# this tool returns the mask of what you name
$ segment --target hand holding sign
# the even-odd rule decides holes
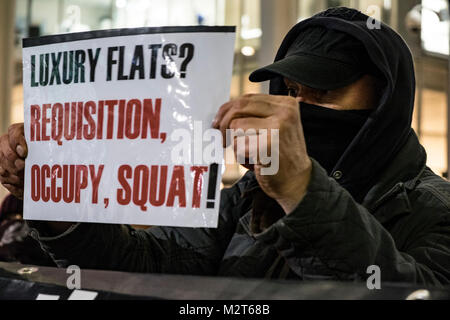
[[[266,164],[261,163],[260,159],[255,159],[254,172],[260,186],[266,194],[277,201],[287,214],[292,212],[303,197],[306,192],[310,177],[312,164],[307,152],[300,116],[298,101],[294,98],[287,96],[280,96],[257,94],[249,94],[224,104],[220,109],[213,123],[214,127],[221,130],[223,136],[225,137],[227,129],[248,131],[250,129],[254,129],[255,136],[261,130],[271,129],[279,133],[279,139],[273,139],[271,132],[267,131],[267,138],[263,139],[259,138],[260,144],[251,144],[248,136],[239,136],[234,139],[245,139],[246,148],[241,151],[243,155],[239,154],[239,150],[235,149],[237,156],[247,158],[251,155],[257,155],[261,153],[250,149],[255,147],[279,153],[271,155],[272,159],[279,159],[280,163],[276,168],[276,174],[260,174]],[[270,144],[277,144],[275,148]],[[233,145],[238,146],[239,142]]]
[[[6,188],[15,196],[21,200],[23,197],[23,179],[25,163],[24,161],[28,151],[24,135],[24,128],[23,124],[14,124],[9,127],[8,133],[0,137],[0,182]]]

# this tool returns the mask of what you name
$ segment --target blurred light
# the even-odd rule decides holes
[[[263,31],[259,28],[250,28],[250,19],[249,15],[246,14],[241,16],[241,38],[245,40],[254,39],[261,37]]]
[[[126,7],[127,3],[127,0],[116,0],[116,7],[118,8],[122,8]]]
[[[241,48],[241,53],[245,56],[253,56],[255,53],[255,49],[253,47],[249,46],[245,46]]]
[[[241,38],[245,40],[254,39],[261,37],[262,33],[262,30],[258,28],[253,28],[255,29],[242,29],[241,32]]]
[[[242,14],[241,20],[241,24],[243,28],[247,28],[250,23],[250,18],[248,14],[244,14],[243,16]]]

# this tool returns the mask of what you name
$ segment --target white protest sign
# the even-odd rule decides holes
[[[212,121],[219,107],[229,99],[234,49],[235,27],[201,27],[170,27],[106,30],[25,39],[23,45],[23,71],[25,135],[29,150],[25,170],[24,219],[35,220],[112,223],[198,227],[217,227],[223,150],[212,146],[221,146],[220,131],[210,129]]]

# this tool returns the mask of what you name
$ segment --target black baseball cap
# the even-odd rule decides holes
[[[297,82],[309,87],[325,90],[332,90],[349,85],[368,73],[373,73],[374,66],[370,59],[364,46],[360,41],[348,34],[323,27],[310,27],[301,31],[293,43],[290,45],[284,58],[262,68],[258,69],[251,73],[249,79],[253,82],[260,82],[268,80],[281,76]]]

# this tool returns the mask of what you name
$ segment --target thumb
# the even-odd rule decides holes
[[[24,158],[27,156],[28,150],[24,134],[24,130],[23,123],[21,124],[17,124],[11,125],[8,132],[10,148],[15,151],[19,157]]]

